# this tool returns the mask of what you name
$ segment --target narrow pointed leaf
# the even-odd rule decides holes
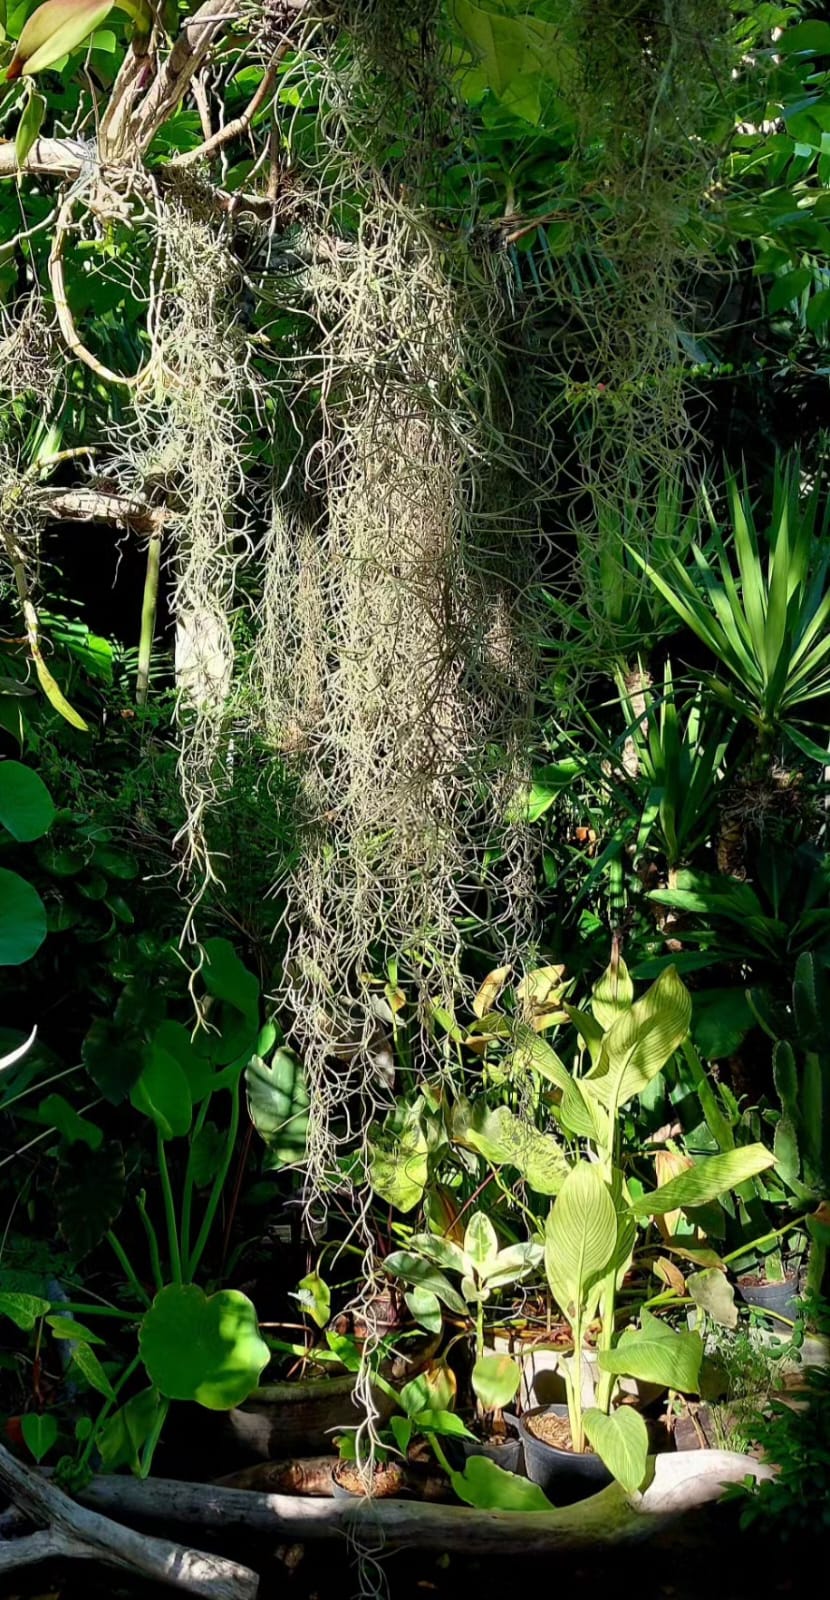
[[[648,1215],[657,1216],[677,1210],[700,1207],[716,1199],[723,1194],[765,1171],[775,1164],[775,1156],[760,1143],[736,1148],[701,1160],[688,1170],[679,1174],[656,1190],[635,1199],[631,1205],[632,1212],[640,1216]]]
[[[27,20],[21,32],[14,57],[6,73],[7,79],[14,79],[23,75],[33,75],[51,66],[80,45],[106,19],[113,7],[113,0],[46,0]]]

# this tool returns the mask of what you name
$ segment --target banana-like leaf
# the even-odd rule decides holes
[[[46,0],[28,18],[21,32],[14,57],[6,73],[7,79],[15,79],[23,75],[31,76],[46,69],[83,43],[86,38],[105,21],[114,5],[114,0]]]
[[[545,1267],[551,1289],[562,1310],[569,1319],[580,1320],[590,1316],[597,1303],[602,1281],[613,1261],[618,1237],[617,1214],[610,1191],[597,1167],[582,1160],[568,1176],[548,1216],[545,1235]]]
[[[608,1469],[628,1493],[634,1493],[640,1489],[646,1476],[648,1451],[648,1432],[642,1416],[632,1406],[622,1406],[609,1414],[595,1408],[586,1409],[583,1418],[585,1433],[589,1441]]]
[[[659,1216],[679,1209],[684,1210],[705,1205],[776,1164],[774,1155],[759,1143],[736,1148],[701,1160],[688,1170],[680,1173],[656,1190],[635,1199],[630,1206],[635,1215]]]

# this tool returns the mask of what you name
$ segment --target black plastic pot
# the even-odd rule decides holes
[[[555,1507],[571,1505],[594,1494],[612,1482],[612,1476],[598,1455],[590,1452],[580,1454],[557,1448],[536,1437],[527,1425],[534,1417],[550,1414],[560,1417],[568,1417],[567,1405],[556,1404],[531,1409],[520,1418],[520,1426],[526,1476],[544,1490]]]
[[[519,1419],[509,1412],[503,1412],[503,1418],[510,1436],[497,1443],[459,1438],[448,1438],[441,1441],[448,1460],[454,1470],[463,1471],[466,1460],[473,1456],[485,1456],[507,1471],[520,1474],[523,1469],[523,1443],[520,1434]]]
[[[798,1278],[794,1275],[781,1282],[749,1285],[738,1279],[738,1292],[744,1303],[774,1315],[780,1316],[791,1322],[797,1319],[799,1307]]]

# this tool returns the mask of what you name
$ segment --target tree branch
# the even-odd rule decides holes
[[[47,1530],[1,1545],[2,1564],[8,1569],[14,1564],[8,1552],[15,1554],[18,1564],[43,1560],[55,1555],[93,1559],[134,1572],[208,1600],[255,1600],[259,1579],[253,1571],[236,1563],[143,1534],[138,1533],[80,1505],[0,1446],[0,1484],[18,1507],[34,1522],[49,1524]]]

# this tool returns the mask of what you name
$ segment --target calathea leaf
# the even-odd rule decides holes
[[[774,1156],[761,1143],[741,1147],[703,1159],[656,1190],[635,1199],[631,1206],[635,1214],[659,1216],[678,1210],[703,1206],[774,1165]]]
[[[691,1018],[691,997],[673,966],[667,969],[640,1000],[618,1018],[605,1037],[597,1068],[590,1080],[606,1101],[621,1106],[646,1088],[649,1083],[663,1068],[688,1034]]]
[[[545,1235],[545,1267],[551,1289],[562,1310],[569,1319],[583,1319],[591,1315],[596,1306],[602,1280],[614,1258],[618,1234],[617,1215],[610,1191],[596,1166],[582,1160],[569,1174],[548,1216]]]
[[[605,1372],[632,1377],[642,1382],[653,1383],[685,1393],[698,1392],[703,1349],[702,1341],[697,1333],[671,1330],[647,1311],[643,1309],[640,1330],[626,1329],[614,1350],[601,1350],[598,1357],[600,1368]]]
[[[593,987],[591,999],[591,1009],[594,1017],[603,1030],[609,1030],[622,1014],[631,1009],[634,999],[634,986],[625,962],[620,957],[616,962],[610,965]]]

